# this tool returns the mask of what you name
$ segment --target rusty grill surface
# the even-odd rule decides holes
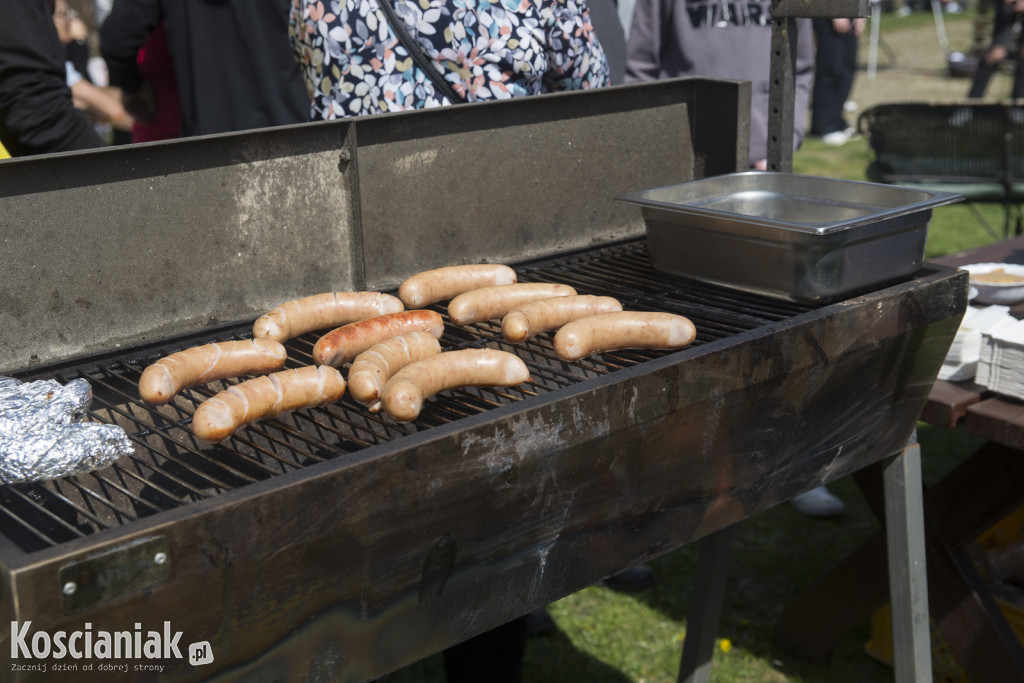
[[[552,332],[521,344],[509,344],[501,337],[499,321],[458,328],[447,320],[442,343],[444,350],[489,347],[517,353],[530,367],[531,382],[512,388],[469,389],[445,392],[428,402],[416,423],[397,424],[346,397],[336,404],[290,413],[241,428],[233,437],[215,446],[195,440],[189,426],[196,406],[231,383],[216,382],[186,390],[167,406],[152,408],[139,402],[137,384],[142,369],[166,354],[205,342],[251,338],[251,325],[234,326],[195,336],[17,375],[24,380],[55,378],[63,383],[82,376],[92,384],[94,396],[90,419],[122,425],[135,445],[135,454],[95,473],[34,484],[11,485],[0,488],[0,526],[9,540],[27,553],[79,538],[327,460],[357,459],[359,451],[499,406],[520,401],[665,355],[664,351],[628,351],[596,355],[571,364],[560,360],[551,349]],[[667,276],[652,269],[643,241],[630,242],[515,267],[521,282],[557,282],[572,285],[579,293],[613,296],[628,310],[661,310],[685,315],[693,321],[698,332],[695,346],[801,314],[814,307],[777,301]],[[318,332],[288,341],[289,367],[308,366]],[[433,307],[444,315],[444,306]]]

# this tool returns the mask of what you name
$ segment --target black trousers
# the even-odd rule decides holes
[[[814,84],[812,94],[810,135],[818,136],[844,130],[848,127],[843,114],[843,107],[851,92],[857,65],[858,38],[852,30],[843,34],[835,33],[830,18],[812,19],[817,47]]]
[[[447,683],[520,683],[527,636],[527,617],[521,617],[444,651],[443,657]]]

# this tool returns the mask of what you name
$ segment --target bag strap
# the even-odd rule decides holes
[[[404,24],[397,15],[391,5],[391,0],[378,0],[378,4],[384,13],[389,24],[399,40],[415,63],[425,74],[429,78],[436,90],[446,97],[453,104],[464,102],[463,98],[457,95],[450,83],[445,80],[441,74],[428,60],[422,46],[415,42],[406,30]]]

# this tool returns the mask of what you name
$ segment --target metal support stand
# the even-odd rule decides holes
[[[873,80],[876,77],[878,57],[878,48],[881,38],[880,34],[881,14],[881,4],[880,0],[872,0],[871,7],[869,48],[868,57],[868,66],[867,70],[868,78]]]
[[[932,681],[930,628],[924,534],[923,491],[920,448],[915,436],[904,451],[892,457],[883,464],[884,493],[894,657],[895,679],[897,683],[928,683]]]
[[[770,69],[772,74],[769,92],[769,105],[767,155],[767,170],[776,172],[791,173],[794,142],[795,90],[795,68],[797,48],[797,17],[779,18],[773,14]]]
[[[924,495],[921,471],[921,455],[915,432],[904,450],[882,461],[883,483],[890,600],[891,604],[895,683],[932,683],[931,642],[924,520]],[[678,683],[708,683],[735,532],[734,527],[728,527],[702,539],[694,583],[694,595],[687,617],[687,629],[678,678]]]
[[[867,73],[869,79],[874,79],[877,71],[878,49],[880,45],[886,50],[890,59],[894,59],[894,55],[881,38],[880,32],[881,16],[881,0],[870,0],[872,7]],[[938,41],[944,59],[948,60],[950,54],[941,3],[937,0],[931,0],[930,4],[935,22]]]
[[[772,15],[772,52],[770,60],[771,82],[769,92],[769,106],[767,152],[767,170],[788,173],[792,172],[792,163],[794,132],[795,84],[795,70],[797,43],[797,18],[867,17],[869,13],[869,0],[773,0],[771,9]]]
[[[727,527],[701,540],[695,579],[695,589],[687,619],[687,630],[678,678],[678,683],[705,683],[709,680],[711,664],[721,611],[735,532],[733,527]]]

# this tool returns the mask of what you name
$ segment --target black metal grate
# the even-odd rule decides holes
[[[186,390],[167,406],[151,408],[138,401],[137,382],[143,368],[163,355],[201,343],[251,337],[251,327],[243,326],[171,341],[156,347],[103,356],[71,365],[18,375],[25,380],[52,378],[65,382],[82,376],[92,384],[94,395],[91,420],[122,425],[134,443],[136,453],[103,470],[53,481],[0,487],[0,528],[8,539],[27,552],[53,546],[323,461],[350,458],[360,450],[509,403],[517,402],[664,355],[661,351],[629,351],[601,354],[571,364],[557,359],[551,348],[552,334],[544,334],[524,344],[508,344],[500,335],[500,321],[460,328],[447,324],[442,343],[445,350],[486,346],[514,352],[530,366],[532,382],[515,388],[471,389],[447,392],[428,402],[417,422],[399,425],[371,412],[347,397],[336,404],[288,414],[247,426],[216,447],[195,440],[189,427],[195,407],[230,383],[219,382]],[[689,316],[699,332],[695,346],[807,312],[811,307],[744,294],[665,275],[651,269],[644,242],[632,242],[516,267],[521,281],[559,282],[574,286],[580,293],[614,296],[629,310],[662,310]],[[289,368],[311,364],[316,333],[288,341]]]

